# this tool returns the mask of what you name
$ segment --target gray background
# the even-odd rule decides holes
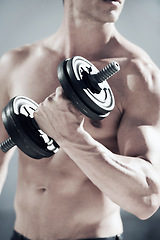
[[[2,54],[10,49],[29,43],[31,43],[52,34],[60,25],[63,13],[62,0],[0,0],[0,55]],[[116,25],[120,32],[127,38],[147,51],[147,52],[160,68],[160,56],[159,58],[160,48],[159,44],[160,38],[160,0],[126,0],[125,6],[120,18]],[[8,176],[0,199],[0,240],[9,240],[12,230],[15,216],[13,208],[17,177],[17,154],[16,152],[10,164]],[[127,240],[160,240],[160,234],[159,226],[160,221],[160,213],[159,211],[146,221],[142,221],[130,214],[122,211],[122,216],[124,224],[125,236]]]

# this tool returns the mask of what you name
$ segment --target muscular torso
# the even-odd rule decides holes
[[[97,237],[104,237],[116,235],[123,231],[120,216],[120,210],[118,206],[112,202],[90,181],[72,160],[65,153],[61,148],[53,157],[40,160],[35,160],[28,157],[19,151],[19,159],[18,182],[15,204],[16,216],[15,229],[22,234],[31,239],[45,239],[49,240],[54,239],[75,239]],[[51,50],[43,49],[43,47],[37,45],[22,50],[17,58],[17,65],[15,71],[10,75],[9,98],[17,95],[21,95],[29,97],[38,103],[40,103],[60,85],[56,74],[58,63],[66,57]],[[85,118],[84,128],[93,138],[101,143],[115,153],[119,153],[119,149],[117,139],[117,133],[122,116],[121,100],[123,92],[120,86],[124,77],[124,71],[120,72],[110,79],[109,82],[114,93],[116,101],[116,107],[107,118],[99,122],[95,122]],[[106,60],[93,62],[100,70],[112,60],[106,58]],[[125,60],[120,58],[116,59],[123,68]],[[117,85],[119,85],[119,91],[117,91]]]

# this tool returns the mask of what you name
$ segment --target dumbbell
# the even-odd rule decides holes
[[[57,68],[57,73],[59,81],[67,97],[84,115],[93,120],[103,120],[113,110],[115,103],[114,97],[111,89],[106,80],[121,69],[117,62],[112,62],[100,71],[88,60],[79,56],[75,56],[75,57],[62,61]],[[10,137],[0,144],[0,149],[4,152],[6,152],[14,146],[17,145],[18,148],[27,155],[32,158],[39,159],[49,157],[56,153],[60,147],[54,140],[40,129],[33,116],[34,111],[38,108],[38,104],[31,99],[23,96],[16,96],[10,100],[2,112],[2,120],[7,132]]]

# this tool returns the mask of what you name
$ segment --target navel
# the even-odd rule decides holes
[[[43,193],[47,191],[47,188],[43,187],[41,188],[39,188],[39,192]]]

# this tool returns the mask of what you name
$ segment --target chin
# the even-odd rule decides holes
[[[103,16],[107,23],[108,22],[116,22],[119,18],[120,15],[123,8],[123,4],[121,1],[121,4],[115,6],[111,6],[111,7],[105,10],[104,8]],[[103,0],[104,2],[108,2],[110,0]],[[115,3],[116,2],[120,2],[120,0],[115,0]],[[114,2],[114,0],[112,0],[113,2]],[[108,6],[107,4],[106,6]]]
[[[118,20],[119,16],[119,14],[115,13],[109,13],[111,14],[107,14],[107,18],[105,15],[102,20],[102,18],[101,17],[102,22],[107,23],[114,23]]]

